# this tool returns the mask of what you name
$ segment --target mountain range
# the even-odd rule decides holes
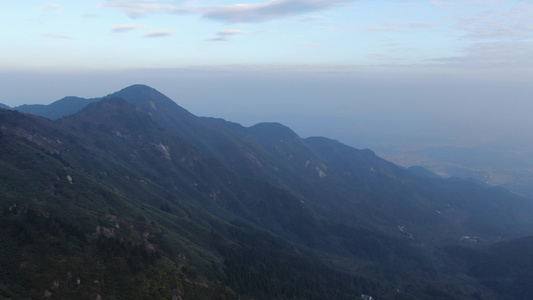
[[[529,296],[530,260],[525,251],[533,247],[533,202],[529,198],[474,181],[454,178],[443,179],[423,168],[403,168],[378,157],[370,150],[359,150],[325,137],[302,138],[286,126],[276,123],[261,123],[248,128],[222,119],[195,116],[155,89],[142,85],[134,85],[102,98],[88,99],[67,97],[48,105],[22,105],[13,110],[0,109],[0,223],[1,299],[354,299],[362,294],[371,295],[376,299],[496,299]]]

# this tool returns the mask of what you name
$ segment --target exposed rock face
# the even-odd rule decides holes
[[[162,154],[165,159],[170,161],[171,160],[171,156],[169,152],[169,146],[165,145],[161,143],[157,144],[155,144],[155,148]]]

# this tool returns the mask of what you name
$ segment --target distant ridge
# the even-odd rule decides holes
[[[182,118],[189,119],[195,117],[186,110],[178,105],[172,100],[155,89],[145,85],[140,84],[136,84],[125,88],[117,92],[110,94],[105,97],[85,99],[85,98],[71,96],[65,97],[50,104],[25,104],[12,108],[23,113],[28,113],[44,117],[53,120],[77,113],[88,105],[102,100],[106,98],[122,98],[127,102],[136,106],[152,115],[157,115],[156,118],[163,127],[173,127],[174,120],[167,116],[177,114]],[[5,108],[10,109],[7,105]]]
[[[0,108],[3,109],[12,109],[12,108],[4,104],[0,103]]]
[[[15,107],[14,109],[21,112],[28,113],[41,116],[53,120],[58,119],[65,116],[74,114],[78,112],[89,104],[102,100],[99,98],[88,99],[70,96],[61,99],[52,103],[48,105],[36,104],[27,104]]]

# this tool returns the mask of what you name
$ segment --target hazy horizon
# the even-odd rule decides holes
[[[331,136],[354,146],[354,140],[349,140],[347,136],[357,137],[358,131],[373,132],[377,137],[389,135],[392,140],[408,135],[412,138],[431,140],[431,134],[452,136],[456,133],[456,139],[472,139],[478,142],[492,142],[496,139],[529,139],[522,134],[529,129],[533,129],[533,123],[528,114],[533,108],[529,86],[519,81],[498,81],[493,78],[454,77],[448,74],[432,75],[401,72],[378,73],[367,71],[356,72],[339,69],[321,70],[316,68],[308,70],[256,69],[235,68],[218,70],[189,69],[145,70],[106,73],[72,74],[26,74],[24,80],[7,73],[0,102],[13,107],[24,104],[49,104],[67,96],[75,96],[87,98],[101,97],[136,83],[146,84],[157,89],[181,106],[199,116],[219,117],[248,126],[261,122],[280,122],[292,128],[302,136],[319,135]]]
[[[280,122],[290,127],[303,137],[322,135],[358,148],[370,148],[397,163],[408,165],[428,158],[416,158],[420,150],[435,147],[481,148],[490,151],[496,144],[525,159],[533,146],[533,140],[525,134],[533,129],[531,90],[533,83],[533,2],[528,0],[490,1],[457,0],[449,1],[276,0],[239,3],[231,1],[158,1],[99,0],[84,3],[31,1],[12,3],[2,16],[6,24],[1,49],[6,59],[0,62],[0,102],[10,106],[25,104],[48,104],[66,96],[101,97],[130,85],[140,83],[152,86],[196,115],[222,118],[248,126],[261,122]],[[505,161],[505,157],[491,158],[494,164]]]

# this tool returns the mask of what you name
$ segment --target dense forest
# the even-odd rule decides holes
[[[528,198],[471,180],[443,179],[423,169],[405,169],[379,158],[372,151],[355,149],[324,137],[302,138],[282,124],[265,123],[247,127],[219,119],[194,116],[151,87],[136,85],[100,99],[66,98],[53,106],[57,113],[64,107],[65,114],[37,116],[40,108],[30,114],[0,109],[0,299],[354,299],[364,294],[380,299],[500,299],[511,295],[519,299],[529,295],[530,261],[527,255],[533,243],[529,237],[533,232],[533,203]]]

